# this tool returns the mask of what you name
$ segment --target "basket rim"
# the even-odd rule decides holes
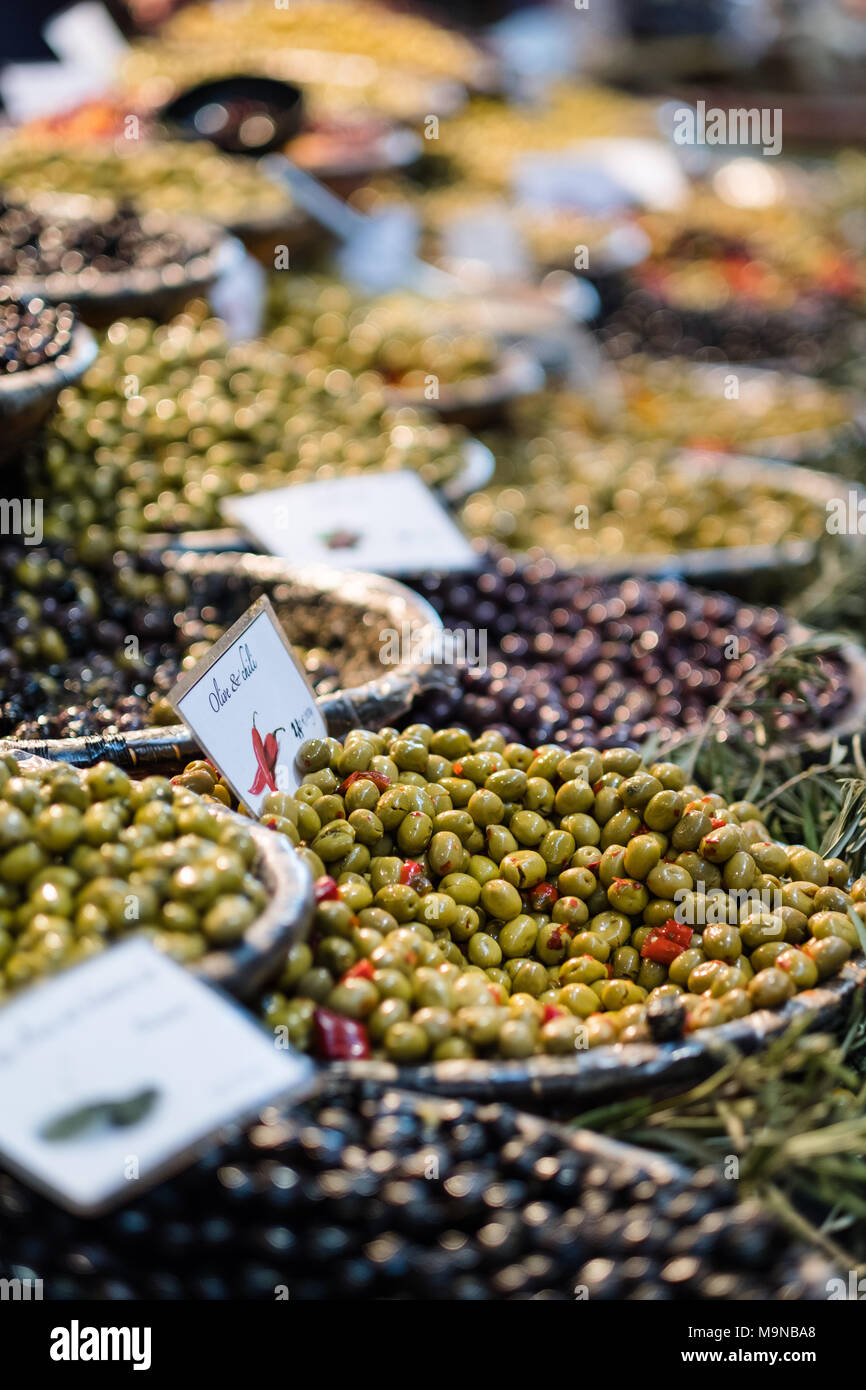
[[[412,698],[422,690],[449,687],[457,677],[454,662],[436,659],[438,635],[444,631],[444,623],[426,599],[397,580],[365,571],[336,571],[324,566],[293,567],[277,556],[229,553],[168,552],[165,557],[168,567],[182,574],[244,574],[252,584],[294,583],[325,595],[348,599],[363,614],[377,611],[400,632],[407,621],[412,624],[413,640],[427,644],[434,659],[414,665],[411,661],[382,669],[383,674],[361,684],[317,697],[317,704],[331,730],[344,733],[353,726],[368,727],[379,703],[393,716],[406,711]],[[143,771],[160,761],[181,761],[197,756],[199,745],[185,724],[171,724],[122,733],[41,740],[8,738],[0,741],[0,751],[17,756],[35,756],[85,767],[103,759]]]
[[[314,885],[310,869],[285,838],[215,801],[210,809],[216,818],[241,826],[251,833],[257,846],[256,868],[268,894],[267,905],[245,931],[240,941],[230,946],[213,949],[185,967],[197,977],[242,999],[252,998],[276,973],[289,947],[308,933],[314,911]],[[24,766],[33,769],[51,765],[52,760],[26,752],[19,759]],[[0,743],[0,752],[17,752]]]
[[[566,1058],[542,1055],[519,1060],[456,1059],[404,1067],[385,1060],[359,1060],[317,1064],[320,1072],[330,1078],[445,1096],[507,1100],[524,1094],[593,1102],[656,1086],[684,1084],[718,1069],[736,1055],[752,1053],[781,1035],[794,1022],[806,1018],[810,1029],[833,1026],[866,984],[866,957],[858,953],[829,981],[792,997],[780,1010],[763,1009],[738,1020],[696,1032],[677,1042],[610,1044]]]
[[[7,420],[31,408],[36,401],[57,396],[64,387],[77,381],[94,361],[99,350],[96,338],[85,324],[79,320],[75,324],[69,349],[52,361],[45,362],[24,372],[0,375],[0,418]]]

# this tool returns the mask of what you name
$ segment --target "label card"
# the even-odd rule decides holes
[[[21,124],[66,112],[82,102],[98,98],[105,93],[105,81],[90,69],[76,64],[46,61],[40,62],[7,64],[0,72],[0,94],[8,119],[14,124]]]
[[[328,736],[313,690],[266,595],[255,602],[196,665],[182,676],[167,698],[198,740],[210,760],[219,768],[240,801],[257,817],[270,790],[295,791],[301,782],[295,763],[298,747],[309,738]]]
[[[574,211],[597,216],[622,215],[635,206],[656,210],[676,209],[684,202],[689,186],[675,156],[662,142],[648,139],[601,138],[585,141],[560,151],[528,153],[516,160],[512,180],[514,194],[521,204],[540,210]]]
[[[43,36],[51,49],[62,61],[73,63],[110,80],[118,63],[129,50],[129,46],[105,6],[97,0],[82,0],[82,2],[53,16],[43,27]]]
[[[310,1093],[314,1068],[303,1055],[279,1049],[242,1009],[138,938],[115,947],[17,998],[0,1010],[0,1155],[23,1179],[75,1213],[91,1215],[138,1196],[141,1190],[197,1157],[225,1128],[252,1120],[268,1104]]]
[[[223,274],[209,292],[210,303],[215,314],[223,320],[230,341],[242,341],[259,336],[263,330],[266,288],[267,283],[264,268],[247,252],[238,261],[233,257]]]
[[[392,473],[372,473],[281,488],[260,493],[226,498],[221,505],[224,515],[270,553],[284,557],[294,565],[325,564],[331,568],[361,570],[395,575],[426,569],[443,570],[477,568],[479,556],[426,485],[411,470]]]

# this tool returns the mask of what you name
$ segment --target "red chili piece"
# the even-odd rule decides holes
[[[338,884],[332,876],[326,875],[317,879],[314,889],[314,896],[316,904],[329,900],[339,899]]]
[[[641,956],[657,962],[668,965],[688,948],[692,937],[692,928],[686,924],[679,923],[672,917],[662,926],[653,929],[645,939],[641,951]]]
[[[547,881],[542,881],[528,890],[527,896],[530,909],[537,912],[545,912],[556,903],[560,895],[554,885]]]
[[[348,1060],[369,1058],[371,1054],[369,1038],[365,1026],[358,1021],[344,1017],[326,1008],[318,1007],[313,1016],[314,1047],[317,1055],[325,1060]]]
[[[355,963],[350,969],[346,971],[342,979],[345,980],[356,978],[372,979],[375,972],[374,967],[369,959],[364,958]]]
[[[356,770],[347,776],[340,785],[337,793],[343,797],[350,786],[354,785],[359,780],[371,780],[381,793],[391,785],[390,779],[384,774],[373,771]]]
[[[401,885],[406,885],[413,887],[418,879],[424,876],[423,866],[417,861],[411,860],[405,861],[400,870],[399,881]]]

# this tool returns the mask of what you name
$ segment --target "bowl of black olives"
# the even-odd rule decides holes
[[[10,457],[37,431],[53,408],[62,389],[78,380],[96,357],[97,345],[89,330],[82,324],[68,304],[51,304],[39,295],[21,299],[5,284],[0,290],[0,459]]]
[[[96,328],[104,328],[121,316],[150,317],[162,322],[180,311],[190,299],[203,295],[222,276],[230,272],[243,254],[240,243],[218,228],[196,218],[135,209],[129,202],[73,196],[64,199],[37,197],[27,203],[0,199],[0,273],[13,294],[24,300],[37,296],[49,303],[71,305],[83,321]]]

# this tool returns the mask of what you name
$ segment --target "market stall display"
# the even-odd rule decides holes
[[[851,886],[848,865],[801,847],[772,844],[754,806],[703,793],[675,763],[643,765],[637,751],[585,747],[570,755],[555,745],[507,744],[503,735],[412,725],[402,733],[359,731],[339,741],[306,744],[298,756],[308,771],[297,797],[280,796],[263,814],[296,845],[317,877],[314,950],[302,943],[290,952],[279,992],[264,1004],[269,1024],[285,1024],[295,1045],[335,1061],[379,1055],[403,1064],[491,1056],[521,1059],[539,1052],[561,1055],[619,1042],[667,1041],[786,1003],[793,994],[835,974],[860,943],[848,909],[857,914],[863,880]]]
[[[844,360],[864,298],[863,269],[843,239],[785,199],[760,208],[736,206],[716,194],[701,191],[677,211],[644,214],[637,222],[649,239],[650,255],[629,273],[620,304],[610,304],[599,334],[616,357],[638,350],[741,363],[783,362],[800,371],[826,370]]]
[[[403,120],[422,122],[429,110],[449,114],[465,100],[466,87],[485,87],[495,79],[495,66],[473,41],[418,16],[387,10],[379,6],[313,2],[276,11],[261,0],[227,10],[202,4],[178,14],[155,39],[138,42],[122,62],[117,78],[124,92],[144,108],[161,106],[179,89],[192,83],[239,73],[253,73],[302,84],[316,119],[373,110]]]
[[[43,197],[28,205],[0,199],[0,277],[21,300],[40,296],[52,302],[69,304],[92,327],[105,328],[121,315],[171,318],[190,300],[207,292],[221,275],[232,273],[243,250],[210,226],[189,218],[167,218],[160,213],[138,214],[129,204],[95,203],[88,199],[70,198],[65,210],[60,199]]]
[[[483,328],[488,309],[482,301],[475,316],[477,327],[460,329],[461,315],[469,319],[475,306],[458,301],[431,301],[417,294],[397,293],[369,301],[352,294],[347,287],[323,277],[277,276],[272,281],[269,298],[269,321],[280,330],[283,341],[297,352],[300,364],[308,370],[327,368],[348,373],[346,380],[380,385],[389,403],[429,409],[444,418],[468,424],[491,423],[501,419],[506,406],[519,397],[537,390],[544,380],[544,372],[528,352],[503,347],[494,328],[495,310],[490,313],[490,328]]]
[[[73,534],[107,552],[114,543],[136,550],[147,533],[211,529],[222,524],[221,497],[366,470],[415,469],[424,481],[440,488],[455,479],[465,466],[463,433],[412,407],[387,405],[379,381],[354,380],[344,369],[321,367],[306,371],[298,364],[291,324],[263,338],[230,344],[222,322],[194,309],[157,328],[145,321],[118,321],[107,331],[99,357],[77,391],[64,395],[59,416],[34,467],[58,502],[49,521],[51,539],[67,540]]]
[[[539,104],[510,105],[494,98],[478,97],[442,126],[434,154],[452,164],[457,176],[471,181],[476,187],[510,191],[520,160],[540,156],[546,153],[571,151],[583,141],[601,138],[650,137],[658,133],[653,103],[604,87],[562,85],[548,92]]]
[[[803,4],[535,6],[513,13],[492,2],[434,15],[388,0],[236,0],[157,4],[125,12],[122,35],[99,6],[58,4],[43,37],[61,63],[0,73],[0,1119],[0,1299],[67,1301],[70,1320],[51,1312],[52,1360],[124,1359],[124,1337],[156,1331],[163,1300],[221,1302],[230,1335],[195,1340],[198,1371],[231,1346],[270,1375],[285,1362],[285,1328],[235,1337],[242,1300],[590,1301],[599,1328],[580,1336],[580,1374],[616,1364],[601,1303],[679,1305],[672,1335],[653,1312],[643,1363],[826,1359],[817,1302],[860,1299],[866,1242],[866,599],[866,264],[860,151],[797,152],[804,114],[819,112],[818,138],[850,129],[866,38],[859,0],[842,0],[818,23]],[[753,1341],[721,1305],[809,1302],[809,1312],[766,1317]],[[73,1302],[144,1300],[149,1312],[88,1329]]]
[[[0,423],[3,427],[0,442],[0,461],[13,455],[38,431],[55,406],[64,387],[78,380],[91,364],[97,354],[97,345],[87,328],[81,324],[68,304],[51,305],[38,296],[21,299],[6,285],[0,288]]]
[[[245,239],[263,231],[270,235],[271,246],[277,243],[291,245],[309,234],[309,220],[293,205],[285,189],[269,179],[251,162],[223,155],[209,145],[174,141],[150,141],[134,138],[78,145],[62,140],[52,141],[24,134],[12,137],[0,146],[0,184],[11,198],[18,199],[48,193],[128,200],[140,210],[193,216],[219,224]]]

